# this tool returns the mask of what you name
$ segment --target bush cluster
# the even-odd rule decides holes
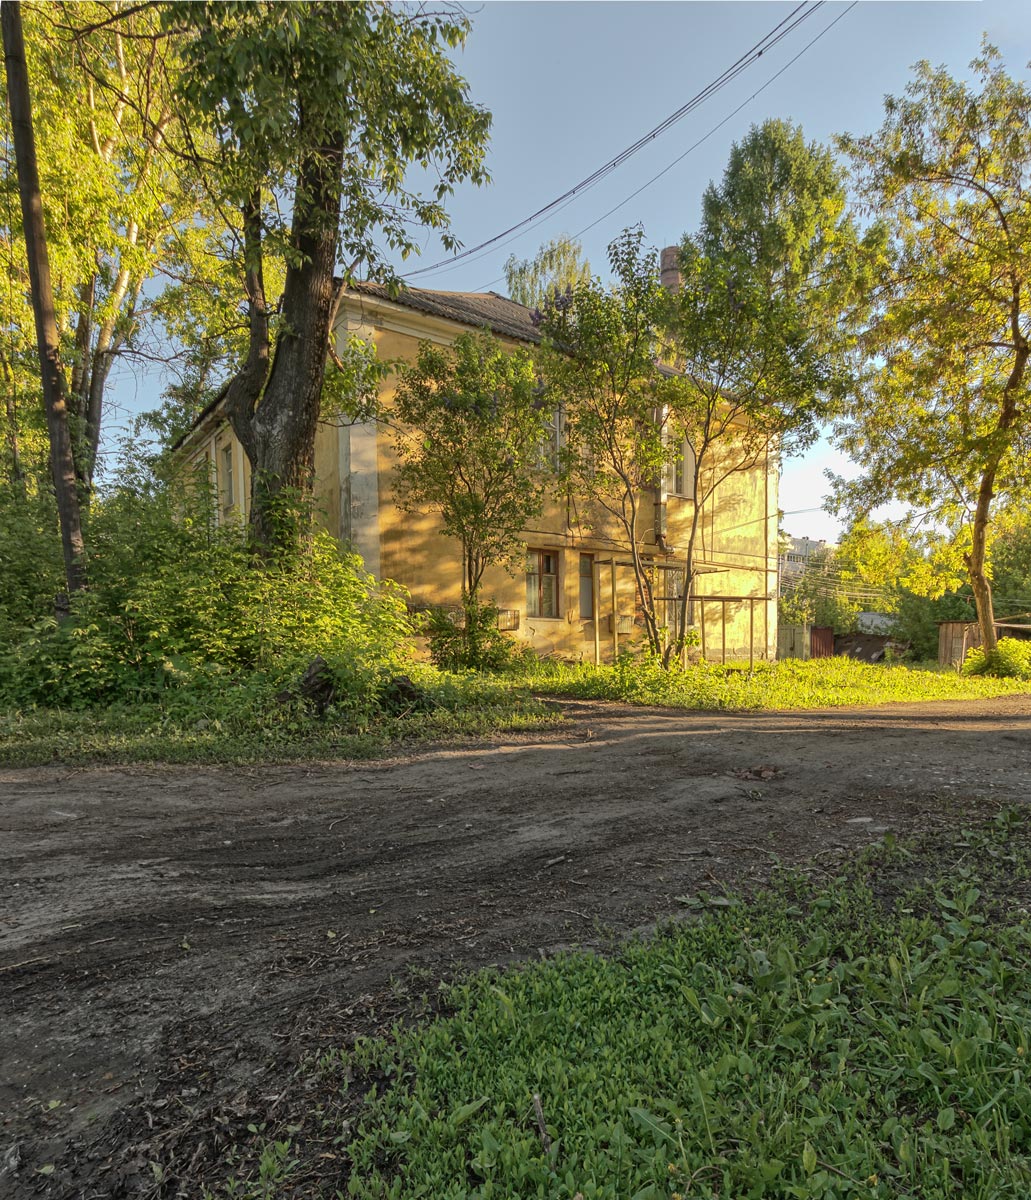
[[[323,531],[312,529],[295,553],[266,562],[255,558],[241,526],[214,522],[212,498],[203,487],[185,487],[182,480],[133,482],[94,502],[88,525],[89,590],[72,598],[69,618],[57,621],[50,603],[41,605],[38,583],[10,589],[0,616],[4,636],[0,656],[0,702],[15,707],[75,708],[235,694],[235,704],[265,703],[320,653],[334,673],[339,704],[359,710],[374,704],[382,674],[393,667],[409,630],[401,593],[366,574],[357,555],[345,552]],[[16,560],[17,528],[0,529],[0,557]]]
[[[498,628],[499,609],[493,605],[467,601],[459,614],[439,607],[429,611],[426,624],[431,660],[441,670],[451,672],[470,670],[495,673],[506,672],[526,664],[528,648],[505,636]]]
[[[983,675],[1024,680],[1031,680],[1031,642],[1009,637],[999,639],[995,649],[986,653],[982,647],[971,648],[963,665],[963,674],[970,676]]]

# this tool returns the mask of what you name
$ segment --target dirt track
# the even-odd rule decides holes
[[[678,895],[762,881],[775,861],[831,863],[884,833],[954,823],[986,805],[1025,801],[1031,782],[1031,698],[796,714],[696,715],[570,704],[570,723],[554,734],[384,762],[245,769],[7,769],[0,775],[0,1196],[199,1196],[199,1179],[219,1177],[219,1147],[204,1134],[229,1111],[243,1123],[276,1106],[284,1076],[305,1052],[347,1041],[405,1008],[405,996],[459,967],[507,961],[571,944],[603,944],[678,908]],[[178,1166],[161,1181],[151,1162],[166,1165],[174,1143]],[[182,1145],[194,1147],[184,1169]]]

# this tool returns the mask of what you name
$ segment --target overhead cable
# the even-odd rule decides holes
[[[853,1],[786,63],[738,106],[656,174],[599,217],[572,235],[573,241],[581,237],[650,187],[697,149],[736,116],[788,70],[858,4],[859,0]],[[505,280],[504,274],[475,289],[478,293],[484,291]],[[546,217],[527,227],[527,231],[539,225]],[[820,511],[818,509],[796,511]]]
[[[438,262],[405,273],[402,277],[407,279],[448,267],[477,255],[531,224],[595,185],[639,151],[728,84],[822,7],[826,0],[808,4],[803,0],[780,22],[719,76],[668,117],[589,175],[532,214],[484,242]]]

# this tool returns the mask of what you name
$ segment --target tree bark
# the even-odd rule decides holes
[[[248,300],[249,337],[247,359],[229,384],[225,394],[225,409],[233,429],[252,466],[252,484],[256,466],[257,450],[252,428],[253,414],[265,383],[268,372],[270,345],[268,312],[264,288],[261,225],[261,191],[255,191],[244,206],[243,213],[244,247],[246,264],[245,287]]]
[[[269,554],[292,546],[296,509],[309,499],[313,479],[315,438],[333,314],[336,308],[337,293],[334,279],[342,188],[342,143],[321,146],[302,161],[295,191],[293,238],[297,258],[288,267],[284,289],[280,331],[261,400],[250,421],[253,440],[251,533],[260,552]]]
[[[264,293],[260,196],[255,192],[244,207],[245,279],[249,312],[248,358],[226,388],[224,409],[251,465],[250,535],[259,554],[271,556],[296,546],[297,516],[310,497],[313,479],[315,439],[330,336],[339,298],[334,276],[342,192],[342,140],[319,147],[303,159],[294,192],[293,239],[294,256],[287,269],[282,305],[280,330],[270,364],[269,316]]]
[[[84,548],[74,460],[69,426],[65,380],[60,361],[58,336],[46,241],[31,112],[31,103],[20,8],[18,0],[7,0],[0,11],[12,129],[41,372],[41,383],[49,433],[51,468],[60,524],[67,585],[69,593],[85,588]]]
[[[1013,322],[1016,352],[1012,368],[1003,393],[1003,401],[995,432],[996,440],[1003,443],[993,449],[980,481],[972,529],[971,551],[965,555],[969,578],[974,596],[983,649],[987,654],[996,648],[997,642],[992,594],[985,570],[990,513],[998,470],[1018,417],[1018,398],[1031,349],[1022,335],[1015,314]]]

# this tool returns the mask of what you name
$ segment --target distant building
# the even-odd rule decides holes
[[[806,537],[798,538],[791,537],[786,540],[786,544],[782,545],[778,560],[778,564],[781,577],[804,574],[811,560],[817,553],[836,550],[836,543],[829,543],[823,539],[817,540]]]

